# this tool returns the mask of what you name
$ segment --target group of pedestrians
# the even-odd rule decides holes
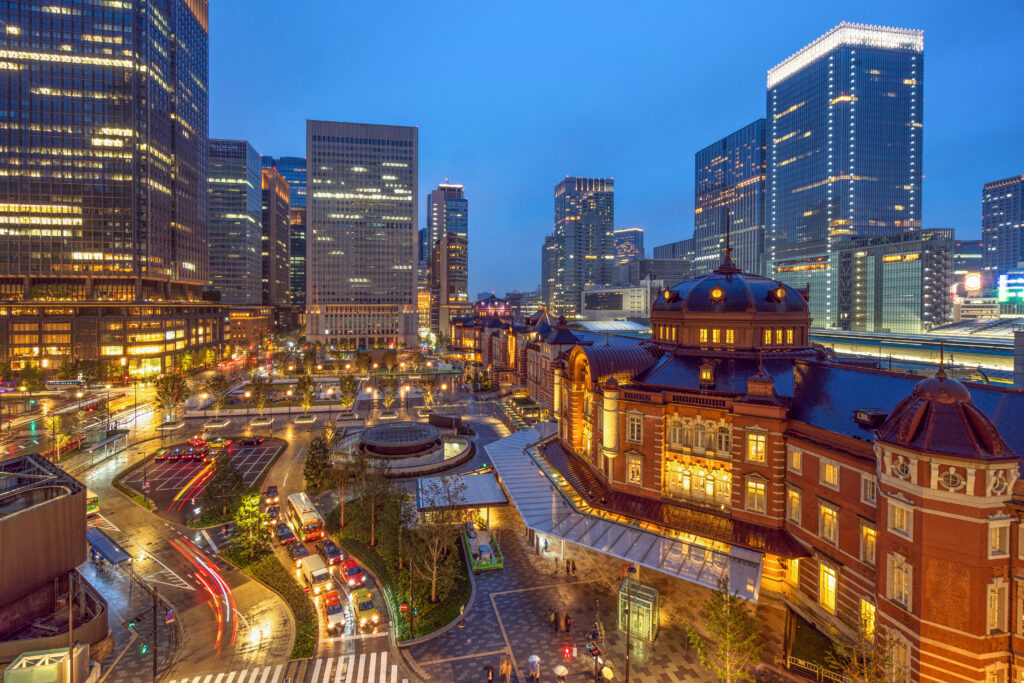
[[[558,613],[552,609],[549,616],[549,625],[551,632],[556,633],[561,631],[564,624],[564,633],[570,633],[571,631],[572,620],[570,615],[566,613],[563,620],[560,619]]]
[[[576,570],[576,564],[574,560],[570,559],[565,559],[565,571],[567,579],[575,579],[577,575]]]

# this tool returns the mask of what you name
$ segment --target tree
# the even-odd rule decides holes
[[[358,396],[359,382],[352,374],[345,374],[339,374],[337,378],[338,382],[337,395],[341,406],[349,411]]]
[[[291,359],[291,355],[289,352],[282,350],[277,350],[270,356],[275,368],[280,372],[281,367],[286,367]]]
[[[307,373],[301,376],[297,382],[296,391],[298,400],[303,409],[306,414],[314,401],[316,390],[316,385],[311,375]]]
[[[216,372],[203,383],[203,390],[208,393],[212,399],[215,412],[215,416],[219,416],[219,411],[224,407],[231,389],[230,383],[225,375],[220,372]]]
[[[409,352],[407,360],[411,366],[413,370],[419,370],[424,364],[425,360],[424,355],[421,349],[417,348]]]
[[[423,507],[426,511],[416,531],[417,540],[421,550],[418,554],[422,568],[422,572],[430,581],[430,603],[437,603],[440,595],[446,595],[452,584],[455,576],[455,563],[450,556],[457,537],[456,531],[461,515],[461,506],[465,504],[466,485],[461,476],[449,476],[432,479],[423,492]]]
[[[44,388],[45,384],[42,370],[37,366],[27,362],[19,374],[20,385],[25,387],[30,397],[31,395],[40,391]]]
[[[44,418],[45,426],[51,437],[51,447],[54,459],[59,458],[60,452],[71,438],[81,427],[81,414],[76,412],[62,414],[51,413]]]
[[[393,349],[388,349],[382,351],[380,363],[386,372],[393,372],[396,370],[398,363],[398,353]]]
[[[306,375],[311,375],[314,369],[315,369],[317,357],[317,350],[315,346],[309,345],[303,349],[302,356],[302,362]]]
[[[688,627],[689,640],[697,651],[700,663],[720,680],[729,683],[755,680],[750,669],[759,662],[762,647],[759,641],[759,624],[748,603],[736,593],[729,592],[728,577],[723,577],[704,605],[703,626],[705,637],[692,627]]]
[[[389,477],[389,466],[385,460],[378,463],[365,462],[360,466],[359,479],[356,483],[356,492],[360,502],[360,507],[368,514],[369,530],[369,545],[372,547],[377,545],[377,523],[383,503],[387,498],[390,492],[391,484]]]
[[[395,402],[398,393],[399,383],[397,376],[389,373],[380,377],[379,382],[379,389],[382,395],[382,403],[385,410],[389,410]]]
[[[187,373],[192,370],[195,365],[196,358],[194,353],[191,351],[186,351],[180,358],[180,364],[182,371]]]
[[[331,445],[321,435],[312,439],[303,468],[303,473],[308,487],[320,488],[331,469]]]
[[[214,507],[220,505],[221,515],[226,515],[229,506],[233,498],[244,490],[245,486],[243,476],[230,457],[226,455],[218,458],[214,465],[214,471],[200,499],[201,507]]]
[[[155,381],[155,395],[157,403],[164,412],[164,414],[172,419],[176,418],[177,410],[185,401],[189,393],[188,383],[180,373],[170,373],[158,377]]]
[[[851,679],[863,683],[885,683],[892,679],[892,671],[894,663],[894,642],[889,633],[882,634],[877,632],[873,620],[860,623],[852,623],[844,619],[847,626],[856,636],[852,640],[843,635],[838,628],[830,625],[829,634],[832,641],[832,648],[826,655],[826,663],[831,667],[838,670]]]
[[[438,332],[436,336],[436,341],[435,346],[437,349],[446,350],[450,346],[451,342],[451,337],[447,334],[442,332]]]
[[[430,409],[433,407],[437,390],[437,380],[435,375],[429,375],[417,381],[416,386],[420,389],[426,408]]]
[[[372,361],[371,354],[366,351],[358,351],[356,355],[356,368],[362,373],[367,373],[370,369]]]
[[[0,362],[0,381],[7,382],[11,380],[13,376],[13,368],[9,362],[3,361],[5,362]]]
[[[338,493],[339,509],[339,527],[345,527],[345,506],[347,495],[363,479],[363,470],[367,465],[365,458],[357,458],[352,460],[346,460],[335,471],[335,479],[334,483]]]
[[[61,358],[56,370],[56,377],[61,380],[72,380],[78,378],[78,361],[74,359],[69,355],[66,355]]]
[[[208,367],[214,363],[216,359],[216,355],[215,351],[211,348],[207,347],[201,351],[201,362],[204,367]]]
[[[272,391],[272,382],[271,377],[253,373],[250,380],[251,388],[250,392],[253,404],[261,417]]]
[[[242,499],[234,519],[235,523],[232,538],[232,544],[246,554],[247,558],[252,559],[270,549],[268,534],[268,516],[260,510],[260,496],[256,494],[247,494]]]
[[[78,369],[79,375],[82,381],[88,384],[95,380],[99,374],[99,369],[97,361],[93,360],[83,360],[78,362]]]

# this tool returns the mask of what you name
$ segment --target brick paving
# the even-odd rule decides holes
[[[584,649],[584,635],[598,615],[605,628],[605,648],[617,680],[624,680],[625,634],[615,629],[615,593],[622,562],[566,543],[565,556],[576,560],[578,579],[566,579],[559,542],[542,554],[535,553],[527,540],[526,530],[514,507],[491,510],[492,523],[504,555],[504,569],[481,573],[477,578],[477,594],[467,613],[465,629],[456,628],[434,639],[403,650],[432,681],[473,682],[485,680],[482,669],[488,665],[497,668],[504,653],[510,652],[516,666],[513,682],[528,681],[528,657],[536,653],[541,659],[541,681],[554,681],[553,668],[560,664],[569,669],[568,681],[584,681],[593,673],[593,661]],[[638,578],[661,589],[661,627],[653,644],[632,638],[630,679],[639,683],[714,680],[700,665],[685,636],[686,625],[696,623],[710,590],[642,568]],[[765,659],[769,662],[782,652],[783,611],[765,600],[757,607],[765,636]],[[573,622],[571,633],[551,633],[548,614],[554,609],[562,620],[568,612]],[[565,659],[562,648],[576,644],[577,656]]]

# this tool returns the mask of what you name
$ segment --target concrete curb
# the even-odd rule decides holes
[[[471,584],[471,594],[462,615],[454,619],[446,625],[429,634],[413,639],[402,641],[398,643],[398,648],[403,648],[412,646],[426,642],[443,634],[455,627],[461,621],[465,619],[475,601],[477,590],[477,583],[475,579],[475,573],[472,569],[470,559],[466,555],[465,545],[460,539],[459,546],[466,564]]]

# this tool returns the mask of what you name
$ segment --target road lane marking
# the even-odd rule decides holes
[[[284,665],[280,663],[274,671],[274,674],[271,683],[277,683]]]
[[[323,663],[323,660],[318,658],[315,662],[311,680],[317,682],[320,669]]]
[[[361,655],[358,661],[358,671],[356,677],[357,681],[363,681],[363,674],[365,661],[364,660],[363,655]]]
[[[386,662],[387,658],[387,651],[382,651],[380,654],[380,670],[379,683],[386,683],[386,676],[387,666]]]
[[[213,549],[215,553],[220,553],[218,546],[217,546],[205,528],[201,532],[203,536],[209,544]]]

